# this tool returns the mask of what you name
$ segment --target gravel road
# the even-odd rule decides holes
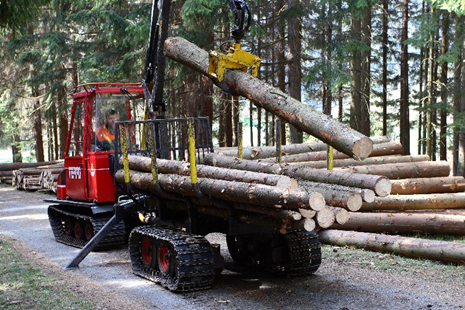
[[[17,240],[24,252],[34,259],[38,266],[43,265],[48,271],[65,278],[68,286],[78,287],[88,297],[111,309],[265,309],[465,309],[465,266],[450,266],[428,262],[414,263],[415,269],[403,260],[376,253],[353,254],[357,251],[329,247],[324,249],[324,257],[320,268],[315,275],[295,279],[279,278],[260,271],[240,268],[232,262],[227,250],[223,234],[212,234],[207,237],[210,241],[221,244],[222,253],[225,258],[225,270],[216,280],[212,289],[193,293],[176,294],[132,274],[127,248],[101,253],[91,253],[80,265],[79,269],[71,271],[60,270],[77,254],[78,250],[55,242],[47,219],[47,204],[42,200],[52,196],[41,193],[31,193],[14,190],[10,187],[0,185],[0,238]],[[383,260],[396,261],[383,267]]]

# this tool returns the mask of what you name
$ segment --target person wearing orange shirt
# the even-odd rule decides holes
[[[117,111],[111,109],[108,114],[107,113],[105,124],[97,129],[96,133],[97,137],[97,144],[98,148],[104,151],[114,150],[115,128],[115,124],[118,119],[118,115]]]

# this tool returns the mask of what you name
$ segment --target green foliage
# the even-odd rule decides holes
[[[459,15],[465,15],[465,2],[462,0],[431,0],[433,4],[442,9],[447,10],[451,12],[454,12]]]

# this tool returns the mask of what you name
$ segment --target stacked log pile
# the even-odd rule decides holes
[[[2,183],[9,184],[21,190],[32,191],[40,190],[44,189],[56,192],[56,183],[58,178],[58,174],[63,170],[63,165],[62,161],[55,161],[53,162],[25,163],[0,164],[0,175]]]
[[[383,177],[341,172],[334,172],[307,168],[299,169],[274,164],[234,158],[215,154],[207,154],[202,165],[197,165],[197,172],[200,179],[197,186],[201,196],[190,181],[190,164],[183,162],[164,160],[157,160],[158,174],[158,183],[164,191],[173,192],[200,201],[203,206],[200,212],[213,213],[225,218],[230,216],[226,205],[230,204],[240,214],[239,218],[245,222],[259,223],[279,229],[283,233],[297,228],[309,231],[331,227],[334,223],[345,224],[349,218],[349,211],[354,212],[360,210],[363,201],[372,202],[377,194],[388,195],[390,191],[390,181]],[[138,156],[128,156],[131,185],[140,190],[161,194],[151,175],[152,163],[150,158]],[[115,178],[121,182],[125,179],[123,171],[118,171]],[[203,195],[213,198],[213,200],[201,199]]]

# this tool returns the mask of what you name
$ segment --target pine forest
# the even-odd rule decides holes
[[[242,41],[243,48],[262,59],[258,78],[309,106],[333,117],[367,136],[386,136],[401,143],[403,155],[427,155],[434,161],[447,160],[453,168],[453,175],[465,175],[465,5],[463,0],[274,0],[248,0],[252,16],[252,25]],[[138,1],[0,0],[0,71],[0,149],[7,149],[14,162],[55,160],[63,157],[69,125],[72,99],[70,95],[77,85],[92,82],[140,82],[143,77],[150,23],[151,1]],[[211,80],[171,60],[167,60],[164,93],[169,118],[208,116],[211,122],[213,137],[217,146],[237,146],[238,123],[243,124],[244,146],[270,146],[315,141],[313,137],[281,121],[281,137],[275,137],[277,117],[244,98],[227,94],[213,84]],[[222,0],[172,0],[168,35],[182,37],[207,51],[216,50],[229,41],[234,17],[226,1]]]

